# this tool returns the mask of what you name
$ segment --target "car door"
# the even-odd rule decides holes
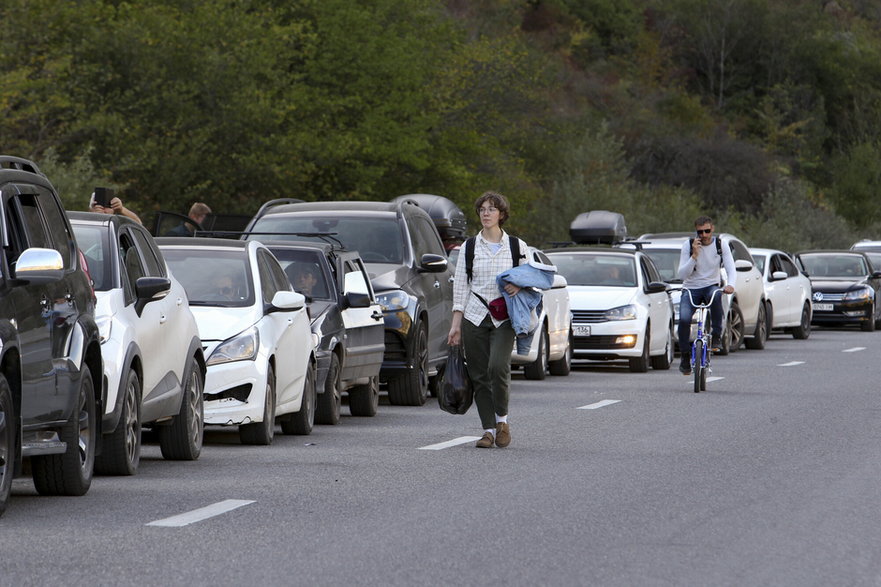
[[[306,352],[311,344],[311,333],[302,339],[297,340],[293,326],[295,312],[266,312],[262,318],[261,337],[260,345],[269,345],[271,355],[275,355],[276,403],[278,407],[296,401],[302,392],[305,373]],[[291,285],[277,261],[268,250],[259,247],[256,252],[256,260],[258,285],[264,308],[268,307],[277,291],[292,291]]]
[[[809,279],[803,276],[792,259],[787,255],[780,255],[781,266],[787,274],[791,289],[792,295],[791,299],[792,309],[792,314],[790,317],[790,323],[797,326],[801,320],[802,309],[806,301],[810,301],[812,292]]]
[[[364,302],[352,306],[344,299],[341,304],[341,311],[346,337],[346,355],[342,371],[342,379],[347,380],[378,375],[382,364],[384,349],[384,324],[381,306],[376,302],[366,269],[361,259],[356,255],[343,253],[340,258],[343,282],[343,296],[356,300],[360,299]]]
[[[746,334],[751,335],[755,329],[758,319],[759,305],[764,296],[764,284],[763,277],[755,266],[754,261],[746,246],[736,238],[729,238],[728,242],[735,264],[739,261],[747,261],[753,266],[746,270],[738,271],[736,279],[737,298],[744,320]]]
[[[418,270],[422,256],[426,254],[437,254],[445,257],[444,248],[436,229],[428,216],[410,213],[408,225],[414,258],[414,263],[425,299],[429,320],[428,330],[429,334],[429,357],[434,358],[446,355],[446,336],[449,331],[452,312],[452,289],[451,274],[449,268],[439,273],[423,272]]]
[[[779,275],[782,270],[780,256],[773,253],[767,256],[766,261],[765,273],[767,282],[765,289],[766,296],[772,307],[774,324],[787,324],[791,319],[791,283],[789,279],[780,279],[774,277],[775,273]]]
[[[666,344],[670,318],[670,304],[668,295],[666,291],[652,293],[646,290],[649,283],[662,281],[655,268],[645,256],[639,256],[638,260],[640,268],[643,294],[647,300],[649,310],[651,351],[663,350]]]

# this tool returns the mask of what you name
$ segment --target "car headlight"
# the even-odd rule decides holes
[[[607,310],[604,314],[605,318],[610,321],[629,320],[635,320],[637,317],[637,313],[636,306],[631,304]]]
[[[101,344],[103,344],[110,339],[112,328],[112,316],[102,316],[95,319],[99,332],[99,340]]]
[[[867,287],[863,287],[857,289],[846,292],[843,298],[844,301],[854,301],[871,300],[874,293],[872,289]]]
[[[410,298],[409,294],[400,290],[387,292],[376,294],[377,302],[380,304],[384,311],[396,311],[405,309],[409,306]]]
[[[230,362],[246,360],[252,360],[256,357],[259,346],[259,335],[256,327],[252,327],[238,335],[223,342],[216,348],[207,361],[207,366]]]

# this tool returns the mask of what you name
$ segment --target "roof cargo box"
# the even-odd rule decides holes
[[[393,202],[408,200],[413,202],[428,213],[432,219],[445,245],[452,244],[458,244],[466,239],[466,217],[462,210],[452,201],[442,196],[427,194],[409,194],[394,198]]]
[[[597,210],[579,214],[570,225],[570,238],[577,244],[611,244],[624,241],[627,235],[624,217],[619,213],[602,210]]]

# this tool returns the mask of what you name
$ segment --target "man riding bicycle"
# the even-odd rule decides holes
[[[694,222],[697,238],[690,239],[684,243],[681,251],[678,275],[682,282],[683,288],[691,291],[691,297],[696,304],[708,303],[714,290],[721,286],[721,266],[725,268],[728,281],[722,291],[727,294],[735,292],[736,278],[735,264],[730,249],[712,234],[714,228],[712,219],[706,216],[700,216]],[[681,359],[679,370],[686,376],[691,374],[689,347],[692,318],[695,310],[688,295],[683,292],[680,301],[678,336]],[[712,302],[711,308],[712,336],[711,349],[717,352],[721,344],[721,338],[724,320],[721,296],[716,296]]]

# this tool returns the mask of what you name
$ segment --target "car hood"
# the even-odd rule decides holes
[[[405,286],[412,276],[412,273],[409,267],[396,264],[378,263],[366,263],[365,266],[374,289],[377,294],[386,291],[399,289]]]
[[[575,286],[569,285],[570,307],[574,310],[605,310],[622,306],[632,303],[636,294],[636,288],[593,286]]]
[[[823,279],[811,279],[811,286],[813,291],[820,291],[830,293],[842,293],[852,289],[869,285],[865,279],[861,278],[856,279],[848,278],[832,279],[827,278]]]
[[[191,306],[191,310],[196,320],[202,341],[223,341],[245,330],[257,322],[262,315],[255,307],[237,308],[202,306]]]

